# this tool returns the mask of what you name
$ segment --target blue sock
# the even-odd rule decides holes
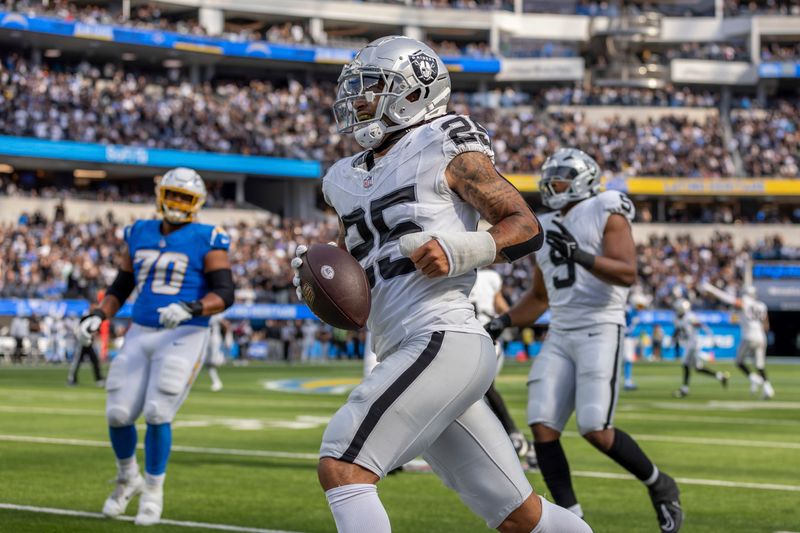
[[[137,432],[134,425],[119,427],[109,427],[109,433],[112,447],[118,459],[126,459],[135,455],[137,440]]]
[[[167,463],[170,452],[172,439],[171,432],[171,423],[154,425],[147,424],[147,428],[145,440],[145,472],[152,475],[160,475],[165,473]]]
[[[631,362],[625,361],[624,364],[624,374],[625,382],[627,383],[631,383],[632,381],[633,369],[633,365]]]

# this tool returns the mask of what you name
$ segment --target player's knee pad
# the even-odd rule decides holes
[[[174,408],[170,403],[156,399],[157,400],[151,400],[146,403],[144,409],[144,416],[147,424],[156,425],[171,423],[174,416]]]
[[[110,427],[122,427],[131,425],[133,422],[130,411],[126,407],[119,405],[109,405],[106,410],[106,414],[107,422]]]
[[[184,391],[188,385],[192,369],[192,365],[190,361],[176,357],[171,358],[167,358],[162,366],[158,381],[158,388],[161,393],[169,395],[177,395]]]
[[[577,410],[576,415],[576,420],[579,433],[583,436],[590,432],[603,430],[605,428],[608,416],[608,406],[604,406],[599,404],[589,404]]]

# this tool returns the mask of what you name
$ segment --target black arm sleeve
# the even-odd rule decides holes
[[[540,222],[537,219],[538,229],[538,233],[532,238],[524,242],[501,249],[500,253],[508,262],[512,262],[522,258],[538,250],[542,247],[544,240],[544,232]]]
[[[106,296],[115,296],[121,304],[124,304],[135,288],[135,278],[133,273],[121,270],[120,270],[111,285],[106,292]]]
[[[234,303],[234,295],[235,289],[231,269],[220,269],[210,272],[206,272],[205,277],[210,291],[216,294],[223,300],[226,309]]]

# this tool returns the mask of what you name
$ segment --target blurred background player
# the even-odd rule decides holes
[[[634,219],[634,206],[626,194],[616,191],[600,192],[600,168],[596,161],[582,150],[561,147],[544,162],[540,186],[543,203],[554,210],[540,217],[546,232],[545,245],[537,251],[532,286],[510,310],[487,325],[487,331],[496,339],[506,327],[532,324],[549,308],[551,312],[549,331],[540,353],[534,361],[528,379],[528,419],[534,438],[534,446],[542,475],[557,504],[582,517],[583,512],[573,489],[568,461],[559,440],[564,428],[574,410],[579,432],[586,440],[635,476],[647,487],[662,533],[676,533],[681,527],[683,519],[678,486],[670,476],[660,471],[628,434],[612,425],[618,395],[620,370],[625,327],[625,307],[629,290],[637,278],[637,260],[630,222]]]
[[[222,391],[223,385],[218,373],[218,368],[225,364],[224,343],[224,337],[222,329],[223,325],[223,318],[221,313],[210,316],[209,322],[209,338],[205,363],[210,378],[212,382],[211,387],[212,392]]]
[[[116,455],[118,471],[116,487],[103,506],[103,514],[113,517],[123,514],[131,498],[142,491],[135,522],[138,526],[159,523],[163,507],[163,487],[172,438],[171,422],[186,397],[202,365],[209,336],[209,316],[221,312],[234,302],[234,286],[228,254],[230,239],[224,232],[209,225],[193,223],[206,198],[206,188],[200,176],[189,168],[176,168],[166,173],[156,187],[157,207],[163,220],[140,220],[125,229],[126,248],[120,256],[118,274],[99,305],[80,321],[79,334],[82,344],[88,345],[104,320],[113,316],[136,288],[137,295],[133,308],[133,324],[125,337],[123,348],[111,364],[106,384],[107,396],[106,413],[112,447]],[[143,410],[147,427],[145,442],[145,478],[140,475],[135,455],[137,438],[135,422]]]
[[[486,325],[494,318],[506,312],[509,307],[502,293],[502,278],[496,271],[486,268],[478,270],[476,280],[469,296],[470,302],[474,305],[476,316],[482,325]],[[514,422],[502,397],[493,382],[486,394],[486,399],[489,405],[502,424],[519,456],[527,458],[530,467],[536,467],[535,453],[530,453],[531,447],[524,435],[519,430]],[[496,376],[499,376],[503,366],[504,354],[501,342],[495,342],[495,348],[497,355],[497,367]]]
[[[24,343],[25,339],[29,339],[30,345],[32,346],[34,342],[30,342],[31,328],[29,317],[21,316],[14,316],[11,321],[10,325],[9,334],[14,340],[14,349],[11,358],[12,363],[21,363],[25,354],[24,347]]]
[[[739,299],[706,282],[701,287],[706,293],[740,310],[739,319],[741,336],[736,356],[736,366],[750,379],[751,391],[754,394],[758,392],[759,387],[763,386],[762,395],[763,399],[770,399],[774,397],[774,388],[768,380],[765,366],[766,360],[767,333],[769,329],[769,319],[766,304],[756,299],[757,293],[756,289],[753,285],[745,287]],[[753,360],[757,373],[751,371],[747,364],[747,360]]]
[[[629,299],[629,304],[626,309],[626,325],[624,345],[624,361],[623,365],[624,381],[624,389],[629,391],[638,390],[633,378],[633,365],[636,361],[638,357],[640,349],[640,343],[636,331],[640,320],[638,312],[646,308],[648,304],[648,300],[646,296],[640,292],[632,293]]]
[[[102,387],[105,383],[103,377],[99,358],[92,344],[86,345],[78,342],[68,372],[67,385],[74,386],[78,384],[78,373],[81,365],[84,359],[88,359],[92,366],[96,387]]]
[[[715,371],[706,366],[702,358],[698,332],[698,328],[702,329],[705,333],[713,338],[713,331],[706,325],[700,322],[695,314],[691,312],[691,303],[685,299],[678,299],[673,306],[676,314],[675,330],[673,336],[677,356],[683,348],[682,358],[683,384],[673,395],[680,398],[689,395],[690,372],[692,368],[701,373],[719,380],[724,389],[728,386],[729,372]]]

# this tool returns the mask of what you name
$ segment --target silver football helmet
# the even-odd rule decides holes
[[[542,175],[539,186],[543,203],[551,209],[560,209],[570,203],[588,198],[598,193],[601,187],[599,166],[593,158],[581,150],[572,148],[560,148],[546,160],[542,168]],[[565,191],[558,193],[553,186],[554,181],[567,181],[571,184]]]
[[[379,145],[388,133],[404,129],[419,123],[445,114],[451,91],[450,77],[446,67],[439,56],[426,44],[404,36],[388,36],[373,41],[358,52],[353,61],[344,67],[338,79],[337,96],[333,108],[339,133],[353,133],[357,142],[364,148],[372,148]],[[374,113],[369,110],[374,102]]]
[[[199,174],[192,169],[184,167],[177,167],[166,172],[156,186],[156,198],[157,210],[167,222],[174,224],[182,224],[193,221],[206,200],[207,194],[205,185]]]

